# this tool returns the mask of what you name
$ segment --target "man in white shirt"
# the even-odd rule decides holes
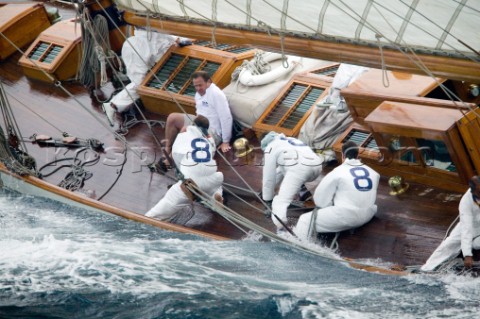
[[[310,233],[314,230],[319,233],[338,232],[358,227],[370,221],[377,211],[377,207],[375,204],[380,175],[375,171],[357,159],[358,155],[358,146],[353,142],[346,142],[342,147],[342,151],[343,163],[324,177],[315,191],[314,196],[314,201],[317,208],[316,213],[312,212],[304,214],[300,217],[294,232],[301,239],[308,240]]]
[[[202,161],[207,162],[214,157],[215,151],[215,143],[212,137],[210,136],[208,131],[209,127],[209,120],[205,117],[199,114],[193,121],[192,125],[187,126],[186,131],[178,134],[172,147],[172,157],[177,168],[181,169],[181,161],[185,155],[189,154],[198,161]]]
[[[215,140],[216,144],[223,152],[227,152],[231,149],[230,142],[232,131],[233,120],[227,99],[223,91],[212,82],[208,73],[204,71],[198,71],[192,74],[193,84],[196,90],[195,98],[196,108],[196,114],[205,116],[209,120],[210,126],[209,131]],[[179,113],[171,113],[167,119],[165,131],[166,138],[165,145],[165,149],[169,154],[171,151],[171,146],[177,135],[181,131],[192,122],[195,116]]]
[[[459,206],[459,216],[460,220],[451,233],[438,247],[433,253],[427,261],[421,268],[422,271],[434,271],[438,266],[452,258],[456,258],[461,251],[464,258],[464,266],[470,269],[473,265],[472,249],[480,249],[480,176],[473,176],[468,183],[470,187],[461,199]]]
[[[277,228],[281,229],[283,226],[277,219],[275,215],[282,220],[283,224],[287,222],[287,209],[294,197],[300,190],[304,183],[314,180],[319,174],[322,168],[322,159],[315,154],[307,145],[297,139],[273,132],[269,132],[261,141],[261,147],[265,154],[263,172],[262,196],[264,201],[272,201],[272,219]],[[281,184],[278,194],[274,196],[275,192],[275,188],[280,182]]]

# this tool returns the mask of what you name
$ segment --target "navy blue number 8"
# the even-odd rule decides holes
[[[372,189],[373,187],[373,183],[371,179],[369,178],[369,174],[368,170],[362,167],[354,167],[356,168],[351,168],[350,171],[351,174],[354,178],[354,185],[356,189],[363,192],[364,191],[368,191]],[[360,186],[360,181],[362,180],[366,181],[367,185],[365,186]],[[359,172],[363,172],[363,174],[358,174]]]
[[[193,148],[192,154],[192,158],[194,162],[198,163],[202,163],[209,162],[211,159],[211,154],[209,150],[209,144],[205,139],[201,138],[196,138],[192,140],[191,144],[192,150]],[[203,151],[204,151],[206,155],[205,156],[204,158],[199,158],[196,153]]]

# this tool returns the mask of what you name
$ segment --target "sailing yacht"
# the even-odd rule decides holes
[[[476,30],[480,7],[475,1],[355,1],[351,0],[310,2],[301,0],[225,1],[90,0],[81,2],[45,4],[36,2],[18,4],[5,2],[0,4],[0,61],[2,88],[1,100],[4,117],[1,178],[8,187],[107,212],[169,230],[191,233],[219,240],[240,239],[255,233],[310,253],[322,254],[312,247],[274,233],[274,224],[264,216],[270,210],[260,198],[262,158],[258,140],[264,132],[274,131],[301,138],[324,160],[323,176],[337,165],[343,143],[354,140],[360,147],[361,160],[382,174],[378,195],[378,214],[367,224],[354,230],[328,236],[324,240],[340,254],[338,261],[363,269],[391,273],[405,273],[364,260],[378,259],[389,265],[415,266],[423,263],[443,238],[458,214],[458,202],[467,188],[468,179],[480,171],[480,145],[477,137],[480,130],[480,77],[479,58],[480,36]],[[166,116],[174,111],[194,114],[194,90],[190,76],[195,70],[206,70],[228,97],[239,135],[246,137],[254,149],[248,156],[239,157],[233,152],[216,154],[218,164],[225,177],[224,188],[229,204],[219,206],[210,198],[203,197],[177,219],[165,222],[143,216],[177,179],[173,172],[159,172],[155,165],[161,153]],[[124,131],[118,134],[104,111],[104,104],[127,86],[120,55],[122,46],[136,31],[151,35],[159,32],[189,39],[193,45],[170,47],[149,69],[136,89],[135,111],[124,115]],[[294,225],[300,214],[313,210],[314,202],[297,200],[288,211],[289,224]],[[64,19],[53,24],[46,7],[58,9]],[[26,20],[37,27],[25,29]],[[254,69],[254,65],[269,66],[262,70]]]

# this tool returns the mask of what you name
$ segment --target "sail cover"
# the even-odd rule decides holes
[[[120,7],[151,15],[155,14],[167,19],[177,19],[214,25],[292,35],[367,45],[383,46],[393,48],[404,47],[412,47],[424,53],[475,59],[479,57],[473,50],[480,50],[480,34],[478,30],[480,23],[480,1],[475,0],[324,0],[153,0],[115,0]]]

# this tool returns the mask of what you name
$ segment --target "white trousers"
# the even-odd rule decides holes
[[[272,205],[272,212],[280,218],[283,222],[287,223],[287,210],[294,197],[300,190],[304,183],[314,180],[320,172],[321,166],[312,167],[299,165],[299,169],[294,169],[292,168],[288,169],[284,176],[281,170],[277,169],[276,182],[281,184],[278,194],[273,198]],[[281,223],[277,220],[272,213],[272,222],[278,227],[282,227]]]
[[[461,229],[460,224],[457,224],[450,234],[437,248],[432,254],[427,261],[421,268],[421,270],[426,271],[431,271],[435,270],[438,266],[452,258],[454,258],[460,253],[461,249]],[[473,249],[480,249],[480,237],[475,237],[472,243]],[[473,235],[480,235],[479,233]]]
[[[362,226],[373,218],[377,210],[377,206],[375,205],[367,209],[361,210],[345,208],[346,207],[332,206],[326,207],[317,211],[317,216],[314,224],[315,226],[315,231],[319,233],[325,233],[338,232]],[[297,224],[294,230],[295,234],[301,239],[308,240],[308,232],[313,212],[309,212],[300,216]]]
[[[180,210],[191,204],[190,200],[187,197],[180,187],[182,182],[180,180],[170,188],[162,199],[153,207],[146,213],[146,217],[153,217],[162,220],[167,220],[174,216]]]
[[[178,212],[182,209],[191,204],[191,202],[181,189],[182,181],[179,181],[171,187],[160,201],[145,214],[147,217],[151,217],[163,220],[168,220],[174,216]],[[219,171],[214,174],[203,178],[199,178],[195,181],[200,189],[209,196],[212,196],[218,193],[221,197],[223,191],[222,187],[223,175]]]

